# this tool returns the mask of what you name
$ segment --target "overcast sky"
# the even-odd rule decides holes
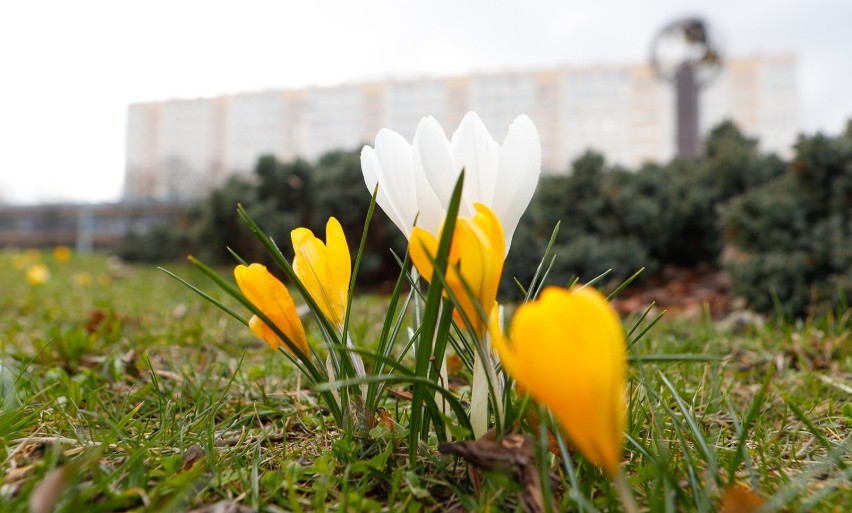
[[[135,102],[202,96],[270,88],[327,85],[373,79],[455,75],[473,72],[595,63],[634,63],[646,60],[649,42],[658,27],[678,16],[698,14],[706,17],[721,36],[726,54],[736,56],[790,51],[798,56],[801,130],[839,133],[852,112],[852,0],[721,0],[702,2],[670,0],[614,1],[425,0],[420,2],[360,0],[321,1],[245,0],[228,2],[175,0],[79,1],[12,1],[0,3],[0,201],[20,203],[67,200],[98,201],[119,199],[123,177],[127,104]]]

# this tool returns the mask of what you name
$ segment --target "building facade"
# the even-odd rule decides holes
[[[530,116],[538,128],[542,141],[543,171],[552,173],[565,172],[571,161],[589,148],[602,152],[610,162],[635,167],[650,161],[665,162],[675,154],[674,88],[658,80],[648,65],[618,66],[565,67],[530,71],[482,74],[463,77],[402,80],[294,90],[275,90],[204,99],[178,100],[130,105],[128,119],[125,200],[186,200],[200,197],[234,173],[249,173],[260,155],[271,154],[283,160],[299,157],[313,161],[330,150],[353,149],[372,143],[377,131],[387,126],[411,141],[420,118],[432,114],[450,135],[468,110],[477,112],[498,142],[502,141],[512,120],[522,112]],[[735,121],[747,135],[759,138],[762,150],[788,153],[798,131],[796,61],[791,55],[732,59],[701,95],[700,118],[702,134],[726,118]]]

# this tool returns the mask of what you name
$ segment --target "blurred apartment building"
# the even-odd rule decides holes
[[[275,90],[201,99],[177,100],[130,105],[128,118],[125,201],[184,200],[200,197],[232,173],[249,173],[260,155],[271,154],[283,160],[301,157],[313,161],[329,150],[360,148],[363,143],[372,144],[376,134],[383,126],[395,130],[411,141],[420,118],[432,114],[450,135],[467,111],[477,111],[497,141],[501,143],[512,120],[521,113],[529,114],[541,134],[544,172],[566,172],[571,161],[589,148],[602,152],[608,161],[634,167],[649,161],[666,161],[675,154],[674,92],[670,84],[659,81],[648,65],[568,67],[528,71],[480,74],[461,77],[402,80],[289,90]],[[702,91],[700,120],[702,134],[724,119],[732,119],[749,135],[759,138],[762,150],[787,153],[798,131],[796,61],[791,55],[773,55],[728,60],[723,72]]]

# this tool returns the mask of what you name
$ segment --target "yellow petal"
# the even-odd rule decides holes
[[[455,295],[456,299],[477,333],[482,334],[485,323],[476,306],[477,303],[483,308],[486,320],[496,296],[496,289],[491,283],[495,271],[490,253],[489,244],[480,229],[472,221],[465,219],[460,219],[457,225],[457,237],[461,256],[459,266],[460,278],[448,280],[449,284]],[[451,272],[450,277],[455,278]]]
[[[291,232],[291,238],[295,254],[292,266],[297,276],[326,318],[336,325],[342,325],[342,318],[338,314],[339,309],[335,307],[335,295],[331,293],[335,288],[333,284],[333,277],[330,273],[326,247],[324,243],[315,237],[311,230],[304,228],[297,228]]]
[[[294,344],[306,355],[309,350],[307,340],[303,326],[296,310],[295,304],[286,287],[261,264],[254,263],[248,266],[242,265],[235,266],[234,275],[238,286],[247,300],[257,307]],[[255,315],[249,320],[249,327],[254,334],[268,343],[273,348],[282,347],[289,349],[288,345],[268,326]]]
[[[590,288],[568,290],[551,287],[544,290],[539,299],[519,308],[511,325],[511,349],[500,335],[493,340],[505,368],[536,400],[550,409],[575,446],[592,462],[600,466],[611,476],[616,476],[621,459],[622,437],[625,420],[626,362],[624,335],[619,319],[602,294]]]
[[[419,227],[415,226],[412,230],[410,239],[409,252],[412,261],[419,273],[426,281],[431,283],[433,271],[434,271],[432,261],[436,257],[438,246],[438,242],[434,235]]]
[[[453,294],[460,308],[473,325],[472,328],[480,335],[485,333],[486,322],[496,298],[504,264],[505,244],[502,228],[499,221],[489,208],[481,204],[475,204],[477,212],[472,218],[461,217],[457,219],[451,243],[449,264],[445,279],[448,287]],[[431,282],[433,271],[432,260],[437,251],[438,241],[434,235],[416,226],[412,231],[409,252],[414,263],[420,273],[426,280]],[[482,308],[484,319],[476,306],[477,302]]]
[[[505,253],[504,249],[505,245],[502,228],[499,221],[492,211],[482,204],[475,204],[477,213],[473,218],[460,220],[459,229],[459,241],[460,251],[463,256],[461,260],[461,273],[465,280],[473,289],[477,300],[482,307],[485,314],[484,320],[476,312],[477,326],[477,332],[484,333],[486,322],[496,298],[503,270]]]
[[[274,350],[280,347],[288,348],[285,342],[256,315],[253,315],[249,320],[248,326],[254,335],[263,340]]]
[[[474,218],[475,221],[483,230],[487,234],[495,253],[501,255],[500,259],[501,263],[505,257],[505,239],[503,227],[499,219],[491,209],[480,203],[475,203],[474,208],[478,214]]]
[[[327,253],[329,272],[333,279],[333,283],[336,288],[336,295],[338,303],[342,306],[340,313],[341,319],[345,314],[345,307],[347,302],[351,276],[351,258],[345,235],[340,224],[336,218],[330,217],[327,223],[326,228]]]
[[[298,277],[327,319],[337,326],[342,327],[345,316],[351,275],[351,258],[341,224],[332,216],[327,223],[326,230],[327,245],[317,238],[307,228],[298,228],[290,232],[295,254],[293,267]]]

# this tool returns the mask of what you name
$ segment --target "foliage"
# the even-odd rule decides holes
[[[455,183],[440,233],[411,238],[411,246],[395,264],[394,291],[368,316],[356,304],[354,292],[369,244],[376,196],[367,205],[357,253],[336,219],[329,219],[323,240],[318,217],[334,213],[356,232],[358,196],[345,194],[358,163],[352,154],[326,155],[309,175],[304,164],[261,160],[253,182],[234,178],[197,209],[199,237],[226,243],[232,258],[244,265],[262,248],[287,285],[258,265],[236,268],[236,284],[193,256],[194,269],[219,287],[208,293],[192,284],[199,274],[166,272],[275,347],[282,358],[269,358],[266,348],[237,353],[227,326],[180,302],[148,277],[130,286],[134,270],[111,263],[96,279],[63,275],[84,262],[70,254],[47,261],[36,251],[13,255],[0,271],[12,292],[0,307],[16,315],[0,320],[3,400],[0,404],[0,467],[4,474],[3,498],[12,510],[175,510],[227,500],[211,508],[294,509],[386,510],[459,509],[615,511],[620,500],[628,513],[642,511],[724,511],[740,487],[760,511],[831,508],[849,493],[851,439],[842,370],[849,364],[849,308],[799,324],[778,323],[747,338],[720,330],[709,320],[645,337],[660,317],[619,318],[606,296],[590,289],[603,275],[573,289],[541,288],[554,280],[572,283],[562,266],[550,268],[551,256],[560,251],[579,268],[635,258],[696,263],[714,260],[722,247],[716,219],[718,207],[744,191],[775,187],[804,221],[792,240],[754,224],[788,250],[777,269],[822,261],[846,263],[849,251],[825,246],[825,239],[844,245],[850,192],[848,141],[802,140],[790,174],[779,177],[778,159],[757,156],[754,143],[725,125],[713,133],[705,159],[675,161],[649,175],[607,167],[600,155],[585,154],[558,187],[545,187],[544,206],[529,217],[542,224],[567,211],[568,242],[561,242],[557,223],[524,290],[506,343],[497,283],[503,268],[504,238],[499,218],[486,206],[477,206],[478,218],[459,217],[465,173]],[[508,475],[469,475],[458,460],[437,457],[483,442],[499,455],[519,445],[527,450]],[[234,195],[249,195],[255,204],[236,207],[252,241],[218,215]],[[101,297],[102,304],[81,322],[50,323]],[[25,263],[43,266],[43,279],[27,281]],[[644,232],[656,230],[655,216],[670,228],[661,235]],[[281,361],[298,370],[295,382],[282,370]],[[269,230],[253,216],[271,216]],[[109,296],[123,287],[131,299]],[[500,362],[488,347],[493,342],[504,359]],[[150,311],[166,303],[165,317]]]
[[[777,308],[782,314],[803,315],[815,310],[825,312],[845,305],[852,292],[852,175],[852,121],[844,134],[837,137],[820,135],[799,138],[795,157],[784,175],[735,199],[724,210],[725,234],[733,250],[726,266],[732,277],[734,291],[760,310],[767,311]]]
[[[216,264],[229,263],[233,260],[226,248],[230,248],[252,261],[271,263],[270,259],[254,242],[254,238],[234,213],[237,205],[242,204],[249,215],[260,224],[272,239],[279,242],[288,241],[293,227],[304,226],[320,232],[329,216],[337,216],[346,234],[360,238],[364,215],[370,202],[370,193],[363,184],[358,152],[334,151],[322,156],[315,165],[300,159],[282,162],[269,155],[259,158],[252,175],[234,175],[191,209],[185,225],[158,227],[145,234],[129,234],[117,250],[118,255],[129,261],[159,262],[177,260],[191,253]],[[387,247],[401,253],[405,247],[405,240],[383,212],[377,212],[362,265],[364,279],[375,286],[393,282],[399,267]]]
[[[187,229],[177,230],[172,225],[160,225],[154,227],[145,233],[131,232],[124,237],[116,249],[116,254],[125,261],[136,262],[174,261],[183,258],[186,254],[190,245],[190,238]]]
[[[728,122],[721,125],[712,131],[706,141],[705,158],[695,160],[677,159],[668,166],[663,175],[669,184],[664,197],[662,222],[666,229],[666,239],[663,245],[650,253],[663,262],[689,266],[701,263],[716,265],[723,243],[720,230],[719,207],[731,199],[749,189],[767,182],[783,172],[783,164],[776,156],[758,155],[756,140],[744,137],[734,125]]]
[[[252,252],[253,248],[247,231],[233,214],[233,209],[238,202],[246,202],[253,205],[254,208],[264,212],[266,205],[256,200],[256,191],[250,182],[237,175],[230,177],[223,186],[213,191],[205,201],[196,206],[192,213],[195,222],[191,228],[191,238],[193,247],[197,247],[201,255],[221,260],[226,256],[225,248],[230,247],[238,251]],[[200,242],[204,243],[196,246]]]
[[[185,511],[189,510],[336,511],[520,510],[512,478],[493,471],[474,484],[465,464],[438,455],[430,438],[417,462],[407,462],[404,419],[410,405],[405,387],[394,385],[382,405],[395,421],[375,426],[371,444],[347,443],[287,359],[270,354],[267,345],[234,323],[221,323],[222,315],[189,290],[147,265],[109,271],[105,257],[76,255],[63,267],[48,260],[52,278],[40,287],[29,286],[6,252],[0,252],[0,308],[0,359],[13,373],[15,401],[0,406],[0,511],[27,512],[34,497],[56,500],[52,511]],[[842,373],[852,365],[850,334],[832,318],[815,318],[805,323],[778,322],[736,335],[708,321],[663,321],[631,348],[631,405],[624,469],[644,511],[717,511],[725,487],[732,482],[746,483],[771,503],[768,511],[844,512],[849,496],[852,415]],[[598,470],[567,450],[568,458],[541,453],[552,486],[547,497],[554,511],[620,511],[615,492]],[[353,319],[365,320],[352,334],[367,345],[379,339],[388,298],[361,295],[353,305]],[[193,266],[175,263],[177,272],[195,282],[204,277]],[[93,310],[110,312],[114,322],[90,327]],[[69,286],[74,274],[90,273],[98,284]],[[469,374],[451,370],[451,386],[461,391]],[[685,352],[709,358],[700,362],[677,358]]]
[[[718,208],[733,197],[775,178],[784,171],[783,162],[775,156],[758,155],[756,141],[746,137],[729,121],[715,128],[708,137],[704,156],[696,159],[676,159],[665,165],[646,165],[634,172],[618,167],[608,166],[602,155],[589,151],[573,162],[570,174],[544,176],[518,233],[523,248],[511,257],[509,274],[524,283],[534,266],[527,254],[540,254],[555,223],[562,221],[556,248],[557,257],[553,270],[557,282],[567,282],[573,275],[587,280],[609,269],[613,270],[609,277],[615,283],[622,281],[640,267],[645,267],[649,274],[665,265],[694,266],[700,264],[716,265],[723,243],[719,226]]]
[[[675,159],[665,165],[647,164],[635,171],[608,165],[600,154],[588,152],[573,162],[570,173],[542,176],[535,196],[517,229],[504,273],[502,290],[518,298],[524,294],[514,283],[529,284],[556,222],[563,222],[556,242],[552,276],[554,283],[567,283],[575,276],[586,281],[611,268],[608,286],[614,286],[644,266],[640,281],[667,265],[721,267],[720,257],[726,245],[730,248],[725,266],[733,278],[734,291],[761,312],[775,309],[774,297],[791,313],[804,314],[813,297],[824,306],[837,303],[840,292],[849,292],[850,231],[849,193],[848,134],[834,139],[822,136],[801,139],[794,162],[789,164],[774,155],[760,154],[755,140],[745,136],[729,121],[713,129],[705,142],[704,156],[693,159]],[[337,216],[349,237],[360,237],[362,216],[370,200],[360,172],[360,161],[357,152],[330,152],[314,164],[299,160],[281,163],[269,155],[260,159],[252,176],[234,177],[193,209],[188,227],[181,230],[161,229],[144,236],[132,235],[126,240],[119,254],[131,260],[165,260],[191,253],[215,263],[230,262],[227,246],[249,259],[269,263],[233,214],[236,203],[242,203],[251,217],[276,241],[286,241],[294,225],[320,230],[329,216]],[[381,210],[375,216],[362,262],[362,284],[390,288],[399,266],[387,247],[401,255],[406,240]]]
[[[266,205],[256,200],[256,192],[251,183],[239,175],[231,176],[221,187],[216,189],[203,201],[191,207],[179,224],[170,224],[157,226],[144,233],[132,232],[125,237],[116,250],[117,255],[130,262],[151,262],[172,261],[185,258],[187,254],[197,253],[208,259],[222,261],[227,254],[226,247],[241,248],[258,255],[251,245],[248,232],[233,214],[236,204],[241,201],[250,202],[258,211],[266,211]]]

